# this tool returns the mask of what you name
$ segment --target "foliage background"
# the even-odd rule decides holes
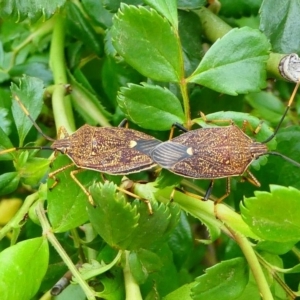
[[[11,94],[18,96],[47,135],[55,137],[57,129],[63,125],[70,133],[86,123],[96,126],[116,126],[126,116],[132,127],[166,141],[172,124],[177,121],[190,129],[208,125],[198,116],[201,110],[210,119],[233,119],[239,126],[247,119],[254,129],[262,119],[265,123],[255,139],[262,141],[269,137],[281,118],[295,84],[285,82],[278,72],[278,63],[285,53],[299,53],[299,21],[300,1],[235,1],[229,0],[207,1],[94,1],[6,1],[0,2],[1,27],[0,38],[0,150],[30,144],[45,145],[46,141],[36,130],[12,98]],[[108,181],[101,185],[99,173],[88,171],[77,176],[89,188],[97,205],[96,210],[88,204],[86,197],[71,179],[68,171],[61,173],[59,185],[49,192],[52,182],[47,180],[50,159],[47,151],[20,151],[1,155],[0,201],[0,266],[0,292],[4,299],[50,299],[50,289],[68,269],[72,271],[74,283],[67,287],[56,299],[93,299],[97,296],[106,299],[245,299],[292,299],[299,295],[299,252],[298,243],[300,235],[299,169],[278,157],[263,157],[250,168],[261,183],[260,189],[236,177],[231,180],[231,192],[225,203],[218,205],[218,220],[215,216],[213,201],[202,202],[179,191],[175,191],[171,204],[169,200],[174,187],[180,185],[203,196],[209,182],[205,180],[193,181],[179,177],[167,171],[142,173],[129,176],[131,181],[146,180],[148,184],[134,183],[134,193],[151,201],[155,213],[150,216],[143,202],[130,199],[116,192],[114,184],[121,185],[121,177],[107,176]],[[299,96],[285,119],[282,128],[267,146],[299,162]],[[225,194],[225,179],[215,181],[212,200]],[[60,156],[53,162],[52,171],[69,163],[68,158]],[[72,91],[69,96],[65,84],[70,84]],[[78,271],[74,264],[85,263]]]

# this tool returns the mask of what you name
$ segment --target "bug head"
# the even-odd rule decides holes
[[[71,144],[71,142],[69,136],[68,136],[58,140],[55,140],[51,146],[51,147],[53,150],[61,152],[62,154],[66,154],[70,148]]]
[[[260,156],[265,155],[267,154],[268,150],[267,146],[265,144],[258,142],[253,142],[250,147],[250,151],[252,156],[254,160],[259,158]]]

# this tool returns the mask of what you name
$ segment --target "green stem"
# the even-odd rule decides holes
[[[74,248],[78,249],[78,254],[79,260],[81,263],[85,263],[86,261],[85,253],[84,252],[82,246],[81,240],[78,233],[77,228],[74,228],[70,230],[74,244]]]
[[[5,72],[9,72],[9,70],[13,67],[15,63],[16,57],[21,50],[30,43],[33,39],[38,38],[39,38],[48,34],[52,31],[54,24],[54,18],[52,18],[44,22],[43,22],[41,26],[27,37],[27,38],[16,47],[13,50],[11,60],[9,66],[5,71]]]
[[[268,60],[267,63],[267,70],[269,74],[269,77],[271,77],[279,79],[283,79],[283,78],[280,73],[278,67],[281,60],[287,54],[272,53],[271,52]]]
[[[190,108],[189,99],[187,91],[187,83],[183,78],[180,83],[180,88],[183,99],[183,103],[185,115],[185,120],[186,122],[185,127],[188,129],[192,128],[191,127],[191,119]]]
[[[178,47],[180,50],[180,59],[179,57],[180,63],[180,68],[181,66],[179,84],[182,96],[183,101],[183,105],[185,116],[185,123],[186,128],[190,129],[191,125],[191,121],[190,106],[188,94],[187,89],[187,83],[185,79],[184,60],[183,54],[182,47],[178,30],[176,28],[176,31]]]
[[[124,251],[123,254],[123,260],[125,263],[123,269],[124,278],[125,282],[126,298],[126,300],[131,300],[133,299],[138,300],[142,300],[142,296],[141,294],[139,285],[138,285],[133,276],[130,269],[128,260],[129,256],[129,251]]]
[[[256,252],[256,256],[257,256],[260,263],[272,276],[278,283],[282,288],[286,294],[287,295],[291,298],[289,299],[294,299],[298,296],[299,296],[296,292],[292,291],[289,287],[281,278],[278,274],[277,272],[286,271],[279,268],[275,267],[265,260],[262,256],[257,253]]]
[[[121,257],[122,252],[120,250],[112,262],[106,265],[102,265],[99,267],[93,268],[89,270],[85,270],[84,274],[82,275],[85,280],[90,279],[106,272],[109,270],[118,263]],[[102,293],[103,292],[100,292],[95,294],[99,297],[101,297]]]
[[[97,235],[97,234],[93,227],[91,223],[88,223],[83,225],[84,230],[86,239],[87,244],[88,243],[94,240]],[[88,261],[96,260],[98,252],[95,250],[89,247],[87,247],[87,255]]]
[[[231,236],[231,233],[224,224],[224,222],[229,225],[231,229],[237,230],[245,236],[258,240],[259,238],[242,219],[240,215],[224,204],[218,204],[217,207],[218,220],[215,215],[215,206],[213,201],[201,201],[197,195],[190,194],[188,195],[182,192],[176,190],[172,187],[165,188],[160,190],[155,186],[155,182],[145,184],[135,183],[133,192],[142,198],[150,200],[153,199],[165,203],[169,203],[172,195],[172,200],[178,204],[184,210],[189,214],[200,220],[208,226],[212,226],[213,228],[217,228],[229,236]]]
[[[262,299],[267,300],[273,300],[273,297],[266,279],[264,275],[263,271],[256,255],[252,247],[246,237],[232,230],[230,230],[235,239],[237,243],[240,247],[251,269],[253,275],[257,284]]]
[[[50,52],[50,66],[52,70],[54,79],[55,87],[53,91],[52,98],[53,111],[57,130],[61,127],[64,127],[69,133],[75,131],[75,125],[73,113],[71,103],[70,97],[65,95],[65,84],[67,84],[66,65],[65,66],[64,50],[65,28],[65,23],[62,15],[57,14],[55,18],[55,25],[52,37]]]
[[[202,26],[203,34],[207,37],[209,41],[214,42],[218,39],[222,37],[229,32],[232,28],[231,26],[230,26],[217,16],[208,9],[204,7],[197,11],[196,12],[200,18],[200,19]]]
[[[297,257],[298,260],[300,260],[300,251],[295,245],[291,250],[293,254]]]
[[[40,201],[36,208],[36,213],[43,229],[43,233],[58,253],[71,272],[74,277],[83,290],[88,300],[96,300],[96,298],[94,292],[89,286],[86,281],[84,281],[81,275],[74,264],[73,263],[68,255],[58,241],[52,231],[52,229],[46,217],[43,205],[45,203],[42,201]]]
[[[22,222],[28,213],[29,210],[33,203],[37,201],[39,198],[39,193],[37,192],[27,197],[22,206],[18,211],[14,217],[0,230],[0,240],[4,238],[6,235],[8,233],[13,230],[13,229],[18,228],[21,226]]]

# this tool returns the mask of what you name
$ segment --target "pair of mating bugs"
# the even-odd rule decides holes
[[[185,133],[166,142],[162,142],[149,135],[135,130],[122,127],[93,127],[86,124],[70,135],[65,132],[63,138],[55,140],[45,135],[32,118],[18,97],[14,97],[17,102],[39,132],[48,140],[53,142],[51,146],[35,147],[17,147],[4,150],[0,154],[22,149],[46,149],[60,152],[67,155],[73,162],[49,174],[54,180],[56,174],[74,165],[78,168],[70,172],[71,177],[81,188],[88,197],[90,202],[93,203],[91,195],[77,179],[76,174],[82,170],[87,169],[114,175],[125,175],[149,169],[158,165],[184,177],[199,179],[207,179],[211,180],[209,187],[204,197],[206,201],[211,195],[214,179],[227,178],[227,186],[226,193],[216,201],[219,203],[230,194],[230,177],[247,175],[246,179],[255,185],[260,186],[259,182],[248,170],[250,164],[260,156],[271,154],[280,156],[300,168],[300,164],[277,152],[268,152],[266,143],[273,139],[282,123],[292,103],[300,83],[298,81],[284,113],[273,134],[263,142],[257,142],[253,140],[244,133],[245,126],[241,129],[231,121],[229,126],[196,129],[189,131],[177,124]]]

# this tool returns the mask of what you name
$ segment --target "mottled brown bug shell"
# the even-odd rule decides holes
[[[203,128],[187,132],[167,142],[162,143],[154,148],[151,153],[152,159],[158,164],[174,173],[187,177],[201,179],[215,179],[242,175],[247,169],[252,162],[260,156],[267,153],[267,149],[266,145],[254,141],[249,137],[239,128],[233,124],[228,126],[209,128]]]
[[[54,142],[51,146],[51,148],[65,154],[79,167],[85,169],[89,169],[105,173],[123,175],[137,172],[151,168],[156,165],[150,157],[150,150],[160,143],[160,141],[146,134],[130,129],[119,127],[95,127],[88,125],[84,125],[71,135],[65,137]]]

